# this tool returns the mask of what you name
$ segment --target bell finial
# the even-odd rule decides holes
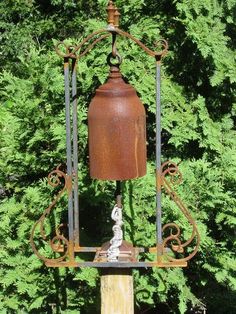
[[[119,27],[119,22],[120,16],[121,14],[119,12],[117,7],[115,5],[114,19],[114,25],[115,27]]]
[[[109,1],[107,8],[108,18],[108,24],[110,25],[114,25],[114,15],[116,10],[114,5],[113,2],[114,1]]]

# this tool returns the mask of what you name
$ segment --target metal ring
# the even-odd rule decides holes
[[[107,58],[107,62],[109,66],[119,66],[122,62],[122,58],[117,52],[115,58],[112,53],[110,53]],[[116,63],[112,63],[111,60],[112,59],[117,59],[118,62]]]

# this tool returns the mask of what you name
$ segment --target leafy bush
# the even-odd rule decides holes
[[[116,0],[122,14],[121,28],[130,32],[152,48],[153,42],[162,37],[168,39],[171,49],[163,62],[162,101],[163,125],[163,161],[170,159],[181,163],[180,168],[184,176],[184,182],[178,189],[178,193],[190,209],[197,222],[201,237],[200,251],[186,269],[154,269],[134,271],[136,304],[140,311],[163,307],[167,313],[186,313],[204,305],[209,313],[234,313],[236,306],[234,295],[236,289],[235,270],[235,221],[236,140],[234,127],[236,70],[235,61],[235,1],[223,1],[152,1]],[[33,224],[47,206],[53,194],[45,179],[48,173],[60,163],[65,161],[65,127],[62,61],[54,51],[55,41],[67,38],[73,42],[78,42],[92,31],[104,26],[106,1],[89,1],[59,0],[43,1],[35,0],[12,1],[2,0],[0,4],[1,22],[1,66],[0,91],[1,98],[0,117],[0,214],[1,220],[0,235],[1,239],[0,262],[0,313],[50,313],[52,304],[56,304],[56,313],[99,313],[99,277],[96,269],[46,269],[33,253],[29,245],[29,235]],[[154,62],[135,45],[125,39],[119,39],[118,48],[124,58],[122,73],[137,90],[147,110],[148,132],[148,174],[143,178],[124,183],[125,237],[137,245],[153,245],[155,240],[155,228],[154,224],[155,206],[154,150],[155,74]],[[106,80],[108,69],[105,60],[111,46],[99,43],[94,50],[79,62],[78,88],[79,96],[79,164],[82,240],[92,245],[100,244],[111,235],[111,222],[107,222],[114,200],[114,183],[92,181],[88,175],[87,130],[87,106],[96,88]],[[188,228],[185,220],[176,211],[166,196],[163,200],[164,221],[169,222],[178,218],[186,233]],[[53,219],[58,219],[65,214],[65,201],[59,204]]]

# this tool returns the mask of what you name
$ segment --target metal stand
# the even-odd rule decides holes
[[[186,207],[178,196],[174,190],[174,185],[181,182],[182,176],[176,164],[170,161],[161,164],[161,75],[161,61],[167,52],[168,46],[167,42],[162,39],[158,41],[157,46],[162,50],[158,51],[151,50],[130,34],[119,29],[119,12],[110,0],[107,10],[108,12],[108,24],[107,28],[96,31],[91,34],[86,38],[77,46],[68,46],[62,42],[58,43],[56,47],[56,51],[58,55],[64,58],[65,96],[66,118],[67,169],[65,174],[60,167],[50,173],[48,177],[49,184],[54,187],[61,186],[61,190],[48,208],[44,211],[42,215],[33,227],[30,241],[35,254],[44,261],[47,266],[52,267],[77,267],[128,268],[151,267],[183,267],[187,266],[187,261],[191,259],[196,253],[198,249],[200,239],[196,224]],[[79,231],[78,173],[78,144],[77,133],[78,129],[77,116],[77,104],[76,69],[77,63],[81,57],[87,53],[99,42],[111,36],[112,38],[112,55],[117,56],[115,41],[118,35],[133,41],[150,56],[155,59],[156,67],[156,225],[157,229],[156,236],[156,246],[149,248],[137,248],[118,237],[120,242],[117,247],[118,253],[115,259],[109,258],[111,243],[109,242],[104,244],[100,247],[86,247],[80,246]],[[68,239],[63,234],[61,224],[55,231],[55,236],[49,242],[50,247],[54,253],[60,254],[60,257],[52,259],[47,258],[41,255],[36,247],[34,240],[36,229],[39,228],[43,240],[47,241],[47,237],[44,230],[44,222],[47,217],[58,200],[66,191],[68,195]],[[192,229],[191,237],[185,242],[182,241],[180,227],[175,223],[169,223],[162,226],[161,192],[164,190],[179,208],[188,221]],[[94,252],[95,256],[93,261],[81,262],[76,262],[75,255],[81,252]],[[154,262],[138,260],[141,252],[146,252],[153,253],[156,257]],[[117,197],[117,208],[121,210],[120,190]],[[189,254],[186,249],[191,244],[193,244],[192,252]],[[70,76],[71,78],[71,85],[72,96],[70,92]],[[163,239],[163,233],[168,235]],[[120,226],[118,231],[121,232]],[[119,190],[119,182],[117,186]]]

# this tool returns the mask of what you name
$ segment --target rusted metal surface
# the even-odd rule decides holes
[[[64,42],[58,42],[55,47],[56,52],[59,56],[64,58],[79,59],[80,57],[85,55],[95,44],[101,40],[102,40],[111,35],[107,30],[108,29],[101,29],[92,33],[85,38],[80,44],[76,45],[68,45]],[[100,37],[96,38],[94,42],[89,46],[85,48],[83,46],[89,43],[92,39],[98,35],[102,35],[100,34],[105,33],[107,34],[104,34]],[[85,50],[81,51],[82,46]]]
[[[107,34],[105,34],[101,36],[96,39],[82,52],[80,52],[79,57],[80,58],[88,53],[96,44],[104,39],[108,38],[111,34],[109,33]]]
[[[115,15],[116,9],[113,3],[113,1],[109,1],[107,8],[107,12],[108,16],[107,21],[109,25],[114,25]]]
[[[61,225],[56,229],[56,234],[52,239],[48,239],[45,230],[44,224],[46,219],[54,207],[66,190],[69,196],[72,190],[72,180],[71,176],[66,175],[63,171],[60,170],[60,165],[48,175],[48,183],[53,187],[63,186],[53,201],[47,209],[46,209],[38,220],[34,225],[31,232],[30,241],[32,248],[34,252],[39,258],[45,262],[51,260],[41,254],[37,248],[35,244],[35,233],[38,226],[42,240],[47,241],[51,248],[53,252],[57,251],[58,247],[64,246],[63,255],[57,258],[53,259],[54,262],[60,262],[64,260],[67,256],[69,252],[69,247],[70,247],[68,239],[67,239],[60,233],[60,229]]]
[[[107,15],[108,13],[107,19],[108,25],[111,27],[118,27],[119,25],[120,14],[117,7],[114,5],[113,1],[109,1],[107,8]]]
[[[162,227],[162,233],[166,233],[169,229],[169,235],[163,239],[162,246],[162,255],[167,251],[166,248],[169,247],[173,253],[180,253],[184,256],[177,259],[168,254],[165,254],[165,257],[171,262],[179,261],[186,262],[192,258],[197,252],[200,244],[200,236],[195,222],[193,218],[185,205],[174,190],[174,186],[180,184],[182,181],[182,174],[179,170],[178,166],[174,162],[168,161],[163,163],[161,168],[161,172],[157,172],[157,181],[161,183],[162,187],[185,216],[192,228],[192,233],[190,237],[186,242],[182,242],[181,238],[181,234],[180,227],[175,223],[168,223]],[[194,246],[192,252],[186,255],[186,249],[191,243]],[[170,180],[166,179],[169,175]],[[175,232],[172,231],[175,230]]]
[[[186,267],[188,262],[197,252],[199,245],[200,239],[196,224],[186,207],[174,190],[174,185],[181,183],[182,175],[175,163],[168,161],[161,165],[161,114],[160,91],[160,62],[167,52],[169,43],[162,39],[156,42],[157,50],[151,50],[136,38],[118,28],[120,15],[113,2],[109,1],[107,10],[108,14],[108,28],[96,31],[89,35],[78,45],[67,45],[62,42],[57,44],[56,51],[64,60],[67,149],[67,174],[59,166],[47,176],[49,184],[54,187],[62,187],[51,204],[43,213],[33,227],[30,240],[34,252],[49,267],[99,267],[103,268],[112,267],[122,268],[175,267]],[[117,180],[116,203],[121,208],[121,194],[120,180],[130,179],[144,175],[146,171],[145,111],[133,87],[123,81],[118,67],[121,60],[116,48],[116,39],[117,35],[130,39],[134,42],[149,55],[155,58],[156,64],[156,130],[156,202],[157,208],[156,217],[157,233],[155,246],[150,248],[133,247],[133,245],[123,240],[120,249],[120,253],[117,261],[109,262],[106,257],[111,243],[107,242],[100,247],[90,247],[80,246],[79,239],[78,171],[77,134],[77,105],[76,66],[77,61],[95,46],[94,45],[110,36],[112,37],[112,51],[108,58],[111,69],[110,77],[106,83],[98,89],[89,109],[89,129],[90,171],[92,177],[102,179]],[[192,234],[186,242],[182,240],[180,227],[175,223],[161,224],[162,217],[161,196],[162,191],[165,191],[181,211],[188,221],[192,229]],[[46,219],[62,195],[67,192],[68,198],[68,224],[60,224],[50,238],[46,233],[45,223]],[[56,258],[47,258],[38,251],[36,236],[36,230],[38,230],[42,240],[46,241]],[[94,261],[77,262],[75,257],[82,252],[94,253]],[[145,253],[152,253],[154,262],[145,261]],[[111,61],[112,57],[118,58],[118,64],[114,65]],[[72,73],[70,74],[70,64],[72,64]],[[190,246],[192,247],[192,251],[186,248]],[[73,85],[70,89],[70,80]]]
[[[159,50],[161,51],[154,51],[145,46],[143,43],[130,34],[121,30],[117,28],[115,30],[117,34],[121,35],[130,39],[133,41],[149,55],[156,58],[163,57],[165,56],[168,50],[168,44],[166,40],[162,39],[158,40],[156,43],[156,47],[161,49]]]
[[[133,41],[149,55],[155,58],[159,63],[161,59],[167,54],[168,48],[168,42],[164,39],[158,39],[154,45],[157,49],[157,51],[151,49],[146,46],[139,40],[130,34],[118,28],[119,24],[120,14],[117,8],[113,3],[113,1],[109,1],[107,9],[108,15],[108,28],[100,29],[92,33],[85,38],[80,44],[76,45],[68,45],[63,42],[58,42],[55,48],[58,55],[64,58],[79,59],[87,53],[97,43],[111,35],[118,34]],[[88,44],[94,38],[94,40],[89,46]],[[84,45],[88,45],[85,49]]]
[[[114,262],[112,262],[115,266],[116,264],[116,263],[121,261],[129,263],[132,262],[136,262],[137,260],[136,252],[132,244],[128,242],[123,240],[121,246],[119,247],[120,253],[119,251],[119,256],[118,261]],[[97,251],[97,253],[94,259],[94,262],[109,262],[107,257],[107,253],[110,247],[110,240],[102,245],[101,249]]]
[[[114,19],[114,25],[115,27],[119,27],[119,23],[120,15],[121,15],[118,10],[116,6],[115,8]]]
[[[153,57],[158,61],[167,54],[168,48],[168,42],[163,39],[158,40],[155,44],[157,51],[150,49],[146,46],[140,41],[129,33],[125,32],[118,28],[111,29],[101,29],[92,33],[88,36],[78,45],[68,45],[64,42],[58,42],[55,48],[58,55],[65,58],[72,58],[79,59],[87,53],[95,44],[108,37],[113,33],[119,34],[123,37],[128,38],[134,42],[149,55]],[[84,45],[88,44],[88,42],[98,35],[100,35],[103,33],[107,33],[109,34],[104,34],[100,37],[96,38],[92,44],[80,52]]]
[[[71,263],[65,262],[55,264],[49,261],[44,264],[48,267],[75,267],[73,268],[82,267],[80,268],[85,267],[106,268],[145,268],[156,267],[161,268],[182,267],[187,267],[187,263],[185,262],[174,262],[176,263],[170,262],[140,262],[116,262],[115,264],[112,262],[75,262]]]
[[[44,229],[45,220],[61,196],[66,190],[69,197],[72,190],[72,178],[59,169],[60,167],[50,173],[48,177],[48,181],[51,186],[56,187],[62,185],[62,188],[50,206],[44,212],[33,228],[30,240],[33,249],[36,255],[45,262],[48,267],[125,267],[129,268],[150,267],[186,267],[188,262],[196,253],[198,249],[200,240],[199,234],[194,220],[183,203],[177,195],[172,186],[172,185],[181,183],[182,175],[175,163],[168,161],[163,164],[161,174],[158,179],[162,187],[181,210],[189,222],[192,227],[192,233],[189,239],[183,243],[181,240],[181,231],[179,226],[175,223],[169,223],[163,226],[162,231],[163,235],[169,230],[169,235],[165,236],[161,244],[157,242],[157,246],[150,248],[142,248],[134,247],[129,243],[123,240],[120,250],[120,255],[117,262],[107,262],[107,251],[110,245],[108,241],[100,247],[82,247],[72,241],[68,240],[63,234],[63,229],[67,228],[67,225],[62,224],[57,227],[55,231],[55,235],[51,240],[47,238]],[[34,242],[35,232],[38,226],[43,240],[48,242],[53,252],[61,255],[60,257],[52,259],[46,257],[39,253]],[[76,262],[74,257],[75,253],[81,253],[83,252],[92,252],[96,253],[93,262]],[[139,253],[151,252],[156,256],[156,260],[152,262],[139,261]],[[186,247],[193,246],[192,252],[187,253]],[[116,192],[120,193],[120,187],[118,187]],[[180,257],[173,257],[176,253]],[[120,194],[117,200],[120,202]],[[166,179],[169,175],[170,180]]]
[[[89,106],[88,115],[89,144],[90,174],[92,178],[104,180],[126,180],[140,177],[146,174],[146,119],[145,110],[133,87],[125,83],[121,75],[118,67],[111,66],[110,73],[108,81],[97,89],[95,96]]]

